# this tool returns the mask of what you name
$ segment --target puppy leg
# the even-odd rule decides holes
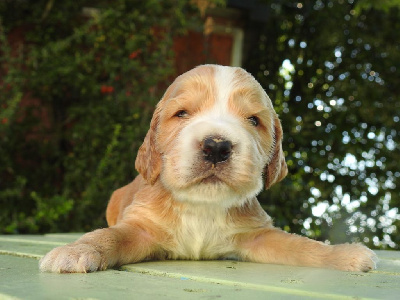
[[[240,252],[244,260],[266,263],[329,268],[347,271],[362,271],[366,272],[375,268],[375,263],[377,260],[375,253],[361,244],[351,244],[327,245],[298,235],[290,234],[278,229],[272,228],[236,236],[236,241]]]
[[[54,249],[45,255],[39,262],[39,267],[42,272],[75,273],[81,273],[92,272],[100,270],[105,270],[106,268],[138,261],[142,260],[152,254],[156,247],[155,238],[146,230],[138,224],[132,223],[120,223],[112,227],[101,229],[85,234],[77,241],[68,245],[59,247]]]

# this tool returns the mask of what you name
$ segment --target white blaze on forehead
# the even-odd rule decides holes
[[[238,139],[239,131],[243,131],[240,121],[229,109],[229,101],[232,94],[235,89],[235,82],[238,78],[235,78],[235,72],[237,68],[222,66],[213,66],[214,72],[214,77],[210,79],[214,81],[215,91],[213,98],[213,105],[195,117],[191,123],[187,127],[183,129],[180,136],[185,136],[187,131],[192,132],[188,134],[193,137],[199,137],[195,139],[201,140],[209,135],[221,135],[235,143]],[[191,129],[196,127],[196,130]]]
[[[271,101],[257,80],[249,73],[243,69],[235,67],[219,66],[215,66],[215,71],[214,76],[215,84],[217,92],[216,105],[220,107],[227,107],[228,102],[230,95],[234,90],[240,86],[245,86],[251,89],[257,90],[260,92],[260,96],[259,100],[267,107],[273,111],[273,107]]]
[[[234,75],[235,73],[233,67],[228,67],[220,66],[216,68],[215,77],[215,84],[217,93],[215,103],[216,108],[222,109],[227,109],[228,105],[228,101],[231,94],[234,88]]]

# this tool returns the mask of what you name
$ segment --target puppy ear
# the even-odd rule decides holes
[[[156,181],[160,173],[161,169],[161,155],[157,148],[157,130],[159,122],[161,107],[160,102],[157,106],[154,113],[151,121],[150,126],[143,143],[139,149],[138,152],[135,163],[135,167],[137,171],[141,174],[146,181],[152,184]]]
[[[272,153],[271,159],[267,166],[266,166],[264,170],[265,180],[265,189],[269,189],[272,185],[282,180],[287,175],[288,171],[287,166],[282,148],[282,137],[283,133],[280,121],[277,116],[275,116],[274,127],[275,130],[274,135],[274,149]]]

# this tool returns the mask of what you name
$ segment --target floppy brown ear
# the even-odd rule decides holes
[[[135,163],[135,167],[137,171],[141,174],[146,181],[152,184],[156,181],[160,173],[161,169],[161,155],[157,148],[157,142],[156,138],[157,134],[157,129],[159,122],[161,107],[160,102],[156,108],[151,121],[150,126],[143,143],[139,149],[138,152]]]
[[[288,171],[287,166],[282,148],[282,137],[283,133],[280,121],[276,115],[275,120],[274,129],[275,127],[274,140],[275,140],[273,154],[272,152],[272,157],[269,163],[265,168],[264,172],[265,178],[265,189],[269,189],[272,185],[282,180],[287,175]]]

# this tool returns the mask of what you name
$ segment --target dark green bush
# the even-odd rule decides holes
[[[136,152],[147,130],[154,106],[161,96],[174,71],[172,47],[172,38],[185,30],[188,16],[199,13],[185,1],[132,1],[126,0],[106,1],[43,1],[29,2],[1,1],[0,6],[1,41],[0,98],[1,103],[0,126],[0,233],[28,233],[58,231],[82,231],[105,225],[104,213],[111,191],[130,182],[135,176],[134,163]],[[23,43],[8,44],[6,36],[18,36]]]

